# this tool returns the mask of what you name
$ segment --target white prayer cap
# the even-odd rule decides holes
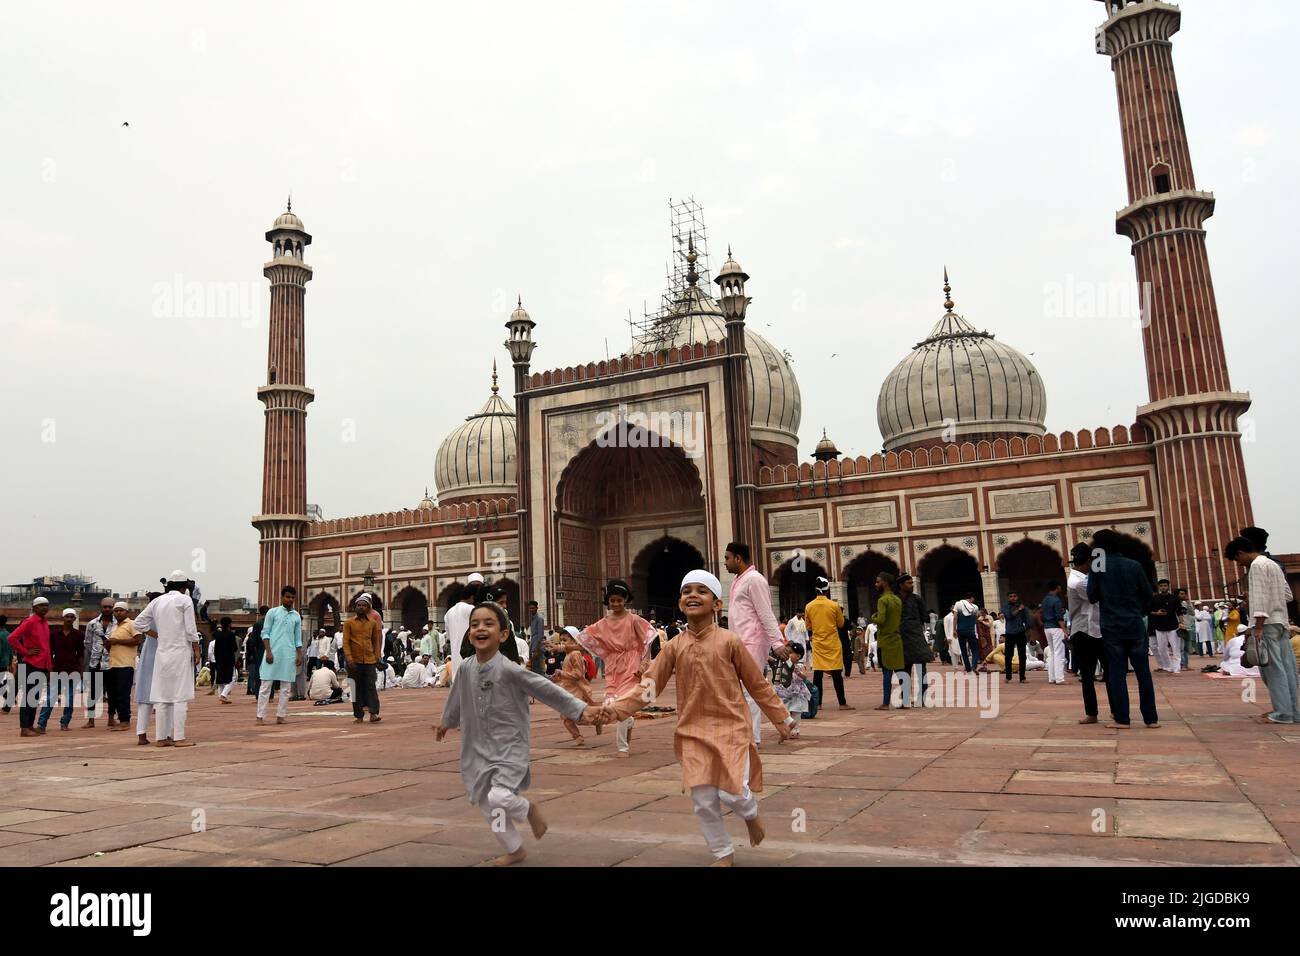
[[[372,606],[373,602],[371,596],[367,593],[363,593],[357,597],[355,603],[365,603]]]
[[[682,580],[681,589],[685,588],[688,584],[704,584],[720,600],[722,596],[722,590],[720,581],[716,576],[699,568],[688,573]]]
[[[78,613],[75,609],[69,608],[63,609],[62,616],[66,618],[70,616],[74,618],[78,618]]]
[[[49,602],[48,599],[42,596],[38,596],[33,600],[32,605],[33,607],[40,606],[48,606]]]
[[[576,640],[579,636],[579,629],[574,626],[570,625],[569,626],[565,626],[564,630],[572,637]]]
[[[830,581],[824,577],[820,576],[816,578],[815,586],[817,593],[825,593],[829,591],[830,585]]]
[[[128,605],[123,601],[117,601],[113,606],[113,610],[119,609],[128,610]]]
[[[468,576],[468,583],[484,583],[485,581],[483,575],[475,571]]]
[[[182,570],[173,570],[168,576],[167,583],[183,583],[188,582],[189,578]]]

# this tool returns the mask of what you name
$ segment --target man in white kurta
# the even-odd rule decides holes
[[[156,717],[156,746],[193,746],[193,742],[185,739],[185,727],[189,702],[194,696],[194,667],[198,662],[200,637],[196,625],[193,602],[185,589],[186,580],[182,572],[176,571],[168,579],[167,592],[152,601],[131,623],[135,633],[156,637],[152,665],[152,672],[147,694],[142,686],[140,696],[153,704]]]

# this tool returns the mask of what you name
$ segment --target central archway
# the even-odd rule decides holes
[[[848,607],[847,612],[851,623],[856,623],[858,618],[864,618],[869,621],[875,610],[878,594],[874,585],[876,576],[882,572],[887,572],[897,577],[899,570],[897,563],[887,556],[879,552],[868,550],[857,556],[846,568],[844,576],[847,588]]]
[[[1063,585],[1066,579],[1063,557],[1053,547],[1033,539],[1026,538],[1011,545],[998,556],[997,565],[1000,586],[1004,590],[999,599],[1014,591],[1025,605],[1039,604],[1046,593],[1048,583],[1054,580]]]
[[[630,583],[635,595],[634,605],[646,616],[653,609],[659,622],[674,621],[680,614],[678,603],[682,578],[689,572],[704,567],[704,558],[693,545],[670,536],[665,536],[645,547],[638,555],[633,563]]]
[[[807,604],[813,600],[816,595],[815,583],[817,577],[824,577],[829,580],[830,576],[821,565],[805,556],[800,556],[784,562],[774,574],[778,589],[780,614],[787,618],[804,611]]]
[[[420,589],[409,586],[394,595],[393,606],[399,617],[402,627],[416,635],[420,634],[423,628],[429,621],[429,610],[427,598]]]
[[[676,591],[685,572],[700,567],[716,571],[696,547],[680,538],[696,539],[707,548],[706,500],[699,469],[683,448],[649,430],[635,433],[636,441],[620,444],[624,433],[613,428],[584,447],[566,466],[557,485],[552,519],[556,597],[564,599],[563,622],[584,626],[603,614],[600,595],[607,577],[627,577],[635,593],[635,604],[644,610],[654,607],[660,614],[676,614]],[[651,533],[657,539],[649,546],[644,542]],[[677,573],[689,561],[692,565]]]
[[[926,611],[935,613],[941,620],[952,609],[952,605],[968,593],[974,593],[976,605],[985,606],[985,598],[980,570],[975,558],[967,552],[949,545],[943,545],[926,554],[917,568],[922,590],[922,600]]]

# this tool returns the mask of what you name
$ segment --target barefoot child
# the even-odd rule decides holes
[[[627,605],[633,594],[625,581],[613,579],[606,584],[604,600],[608,612],[601,620],[587,627],[577,635],[576,640],[593,655],[603,659],[606,684],[605,702],[609,703],[634,689],[640,692],[640,681],[649,657],[650,646],[657,636],[655,628],[638,615],[628,610]],[[634,723],[635,708],[616,727],[617,757],[628,757],[630,750],[630,732]]]
[[[799,738],[801,716],[807,712],[811,697],[806,680],[806,672],[802,662],[803,648],[799,645],[792,645],[788,661],[778,663],[773,675],[774,689],[778,697],[787,709],[792,719],[791,730],[791,738]]]
[[[587,672],[587,662],[582,649],[577,642],[578,631],[576,627],[569,626],[564,629],[569,638],[555,642],[555,649],[566,652],[561,668],[553,677],[554,682],[570,694],[589,705],[594,704]],[[564,716],[563,725],[578,746],[585,746],[585,741],[575,722]],[[597,725],[597,733],[601,732],[603,728]]]
[[[683,769],[683,786],[690,791],[697,817],[716,866],[732,866],[735,851],[720,814],[723,803],[746,822],[752,847],[759,845],[765,835],[751,789],[762,790],[762,768],[754,742],[749,709],[741,686],[775,725],[782,740],[789,739],[792,721],[747,649],[736,635],[715,625],[714,618],[721,605],[721,585],[716,576],[698,569],[684,577],[678,605],[687,618],[687,629],[663,648],[642,683],[605,708],[607,719],[620,719],[637,711],[676,674],[678,721],[674,741],[676,755]]]
[[[601,716],[598,708],[589,707],[541,675],[518,666],[499,652],[503,641],[512,639],[505,610],[492,601],[478,604],[471,612],[467,634],[475,655],[461,660],[439,724],[435,725],[437,741],[442,741],[449,729],[462,728],[459,766],[470,802],[481,810],[507,854],[493,861],[501,866],[517,863],[526,857],[516,823],[527,819],[534,836],[540,840],[547,827],[537,808],[519,794],[530,784],[529,699],[533,696],[572,721],[585,717],[594,722]]]

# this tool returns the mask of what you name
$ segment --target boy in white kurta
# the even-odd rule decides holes
[[[793,721],[739,637],[715,625],[714,619],[721,606],[721,584],[710,572],[692,571],[683,579],[679,607],[687,618],[688,628],[667,645],[655,659],[641,684],[604,708],[607,722],[632,715],[662,691],[669,678],[676,675],[678,719],[674,740],[675,751],[683,771],[683,788],[690,791],[696,816],[717,866],[732,866],[735,849],[721,818],[723,804],[744,820],[753,846],[759,845],[765,835],[752,790],[762,790],[762,767],[754,741],[748,705],[742,687],[777,729],[782,742],[790,737]]]
[[[547,827],[537,807],[519,794],[530,786],[530,697],[538,700],[572,720],[596,721],[602,716],[599,708],[588,706],[546,678],[514,663],[499,652],[502,640],[513,640],[505,610],[493,602],[484,602],[472,610],[467,634],[476,654],[461,660],[435,736],[441,741],[449,729],[461,728],[460,770],[470,803],[480,809],[507,854],[493,861],[498,865],[510,865],[526,858],[516,823],[527,820],[536,838],[540,839]]]

